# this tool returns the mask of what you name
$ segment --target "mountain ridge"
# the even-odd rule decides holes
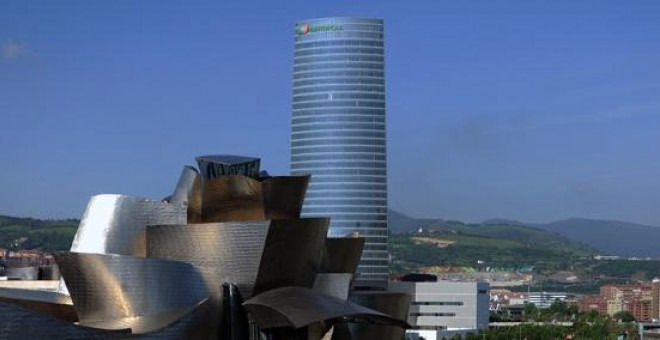
[[[500,218],[490,219],[471,225],[481,225],[485,226],[498,225],[525,226],[543,230],[566,237],[570,240],[586,244],[596,249],[604,254],[635,257],[660,257],[660,234],[660,227],[621,221],[584,218],[577,217],[554,221],[547,223],[527,223],[515,220]],[[434,219],[418,219],[390,209],[390,214],[396,217],[390,221],[390,229],[392,233],[403,233],[416,231],[420,228],[431,228],[435,223],[448,221],[440,218]]]

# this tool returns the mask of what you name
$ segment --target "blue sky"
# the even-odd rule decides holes
[[[660,226],[660,66],[660,1],[431,1],[425,2],[289,1],[285,2],[151,1],[8,1],[0,5],[0,214],[43,217],[80,217],[91,194],[122,193],[158,198],[171,194],[183,164],[193,164],[196,154],[221,153],[261,156],[263,167],[275,174],[288,173],[293,26],[300,19],[331,16],[363,16],[384,18],[386,26],[386,54],[389,186],[390,207],[411,215],[475,221],[498,217],[542,222],[571,217],[616,219]]]

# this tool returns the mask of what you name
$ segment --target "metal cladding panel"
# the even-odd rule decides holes
[[[173,324],[187,315],[196,311],[199,313],[209,312],[209,305],[208,298],[202,301],[193,305],[177,309],[169,312],[150,315],[96,321],[80,322],[78,325],[93,328],[107,330],[117,330],[130,329],[132,334],[143,334],[155,332],[165,328]]]
[[[201,219],[189,218],[189,222],[213,223],[235,221],[251,221],[269,219],[284,219],[299,218],[310,176],[282,176],[265,178],[261,181],[245,176],[239,176],[227,175],[204,181],[201,185],[200,193],[195,192],[192,196],[201,196]],[[195,214],[198,210],[188,208]]]
[[[186,223],[186,208],[184,204],[168,203],[123,195],[98,195],[91,198],[73,241],[71,248],[71,252],[86,253],[130,255],[135,256],[145,256],[145,231],[146,225],[157,224],[179,224]]]
[[[28,338],[41,339],[144,339],[208,339],[205,329],[208,323],[208,304],[203,302],[199,304],[190,312],[179,319],[156,331],[144,334],[131,334],[131,329],[121,329],[112,331],[81,326],[22,308],[17,306],[0,302],[0,339],[13,339],[20,340]],[[136,325],[129,321],[126,325]]]
[[[188,215],[187,220],[188,223],[202,223],[202,196],[203,184],[201,176],[197,176],[194,181],[190,197],[188,203],[187,211]]]
[[[194,185],[196,181],[199,177],[199,173],[194,167],[185,165],[180,176],[174,192],[171,197],[170,202],[177,203],[187,204],[190,200],[192,196],[193,192]]]
[[[59,265],[80,321],[84,322],[150,315],[168,312],[195,304],[208,296],[206,287],[200,274],[191,264],[181,262],[116,255],[69,253],[54,253],[56,261]]]
[[[236,284],[243,296],[251,296],[258,271],[270,225],[270,221],[253,221],[251,222],[232,222],[182,225],[170,225],[148,226],[147,231],[147,256],[157,258],[187,262],[204,269],[207,285],[219,290],[223,282],[230,282]]]
[[[378,291],[366,291],[362,292],[351,292],[350,301],[372,309],[388,315],[397,320],[407,320],[412,296],[405,293]],[[371,339],[394,340],[399,340],[404,338],[405,330],[399,327],[381,326],[377,326],[368,324],[350,324],[348,327],[348,333],[352,336],[348,339]],[[336,338],[332,339],[345,339],[346,334],[342,334]]]
[[[364,245],[366,239],[358,237],[354,237],[352,238],[328,238],[326,241],[326,251],[324,254],[322,265],[322,271],[326,273],[354,273],[357,269]]]
[[[19,289],[0,289],[0,302],[13,304],[31,310],[45,314],[56,318],[74,322],[79,321],[70,296],[55,292]]]
[[[253,294],[255,295],[273,289],[288,286],[312,287],[316,276],[320,269],[330,219],[326,218],[305,218],[300,219],[272,220],[270,229],[269,229]]]
[[[313,289],[318,292],[344,300],[347,300],[349,294],[351,282],[353,278],[353,274],[347,273],[321,273],[316,276]]]
[[[223,176],[204,181],[202,192],[202,222],[206,223],[236,221],[243,221],[264,220],[266,217],[263,202],[263,195],[261,182],[251,178],[243,176]]]
[[[267,178],[262,182],[265,214],[267,219],[284,219],[299,218],[301,213],[305,195],[310,178],[309,174],[306,176],[280,176]]]
[[[283,287],[260,294],[246,301],[243,305],[257,325],[263,329],[286,327],[298,328],[310,325],[321,321],[348,318],[354,321],[364,321],[407,328],[411,327],[406,322],[392,317],[385,314],[350,302],[326,295],[304,287]],[[363,339],[380,339],[378,338],[359,338]]]

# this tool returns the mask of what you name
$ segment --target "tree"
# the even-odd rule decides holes
[[[613,317],[617,320],[627,323],[628,322],[633,322],[635,321],[635,317],[634,316],[631,312],[627,311],[620,311],[616,313],[615,313]]]

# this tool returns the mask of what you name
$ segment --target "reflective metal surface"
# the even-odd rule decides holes
[[[262,220],[267,219],[288,219],[300,217],[304,197],[309,181],[309,176],[292,176],[270,177],[261,181],[244,176],[235,176],[227,175],[204,181],[201,190],[202,201],[201,206],[202,222],[209,223],[216,222]]]
[[[198,171],[194,167],[185,165],[180,176],[174,192],[170,198],[170,202],[175,203],[180,203],[187,204],[192,196],[194,184],[199,176]]]
[[[203,188],[201,176],[196,176],[194,180],[192,190],[189,198],[187,210],[188,215],[187,220],[188,223],[202,223],[202,192]]]
[[[326,273],[354,273],[357,269],[364,245],[365,239],[360,237],[344,238],[331,238],[326,239],[325,248],[326,250],[324,254],[322,265],[322,271]]]
[[[250,222],[233,222],[183,225],[160,225],[147,227],[147,257],[188,262],[198,267],[207,268],[209,275],[205,275],[208,286],[220,288],[223,282],[235,283],[239,288],[243,296],[251,296],[256,279],[271,221],[254,221]],[[221,298],[218,294],[214,298]]]
[[[166,313],[195,304],[208,296],[206,287],[198,271],[188,263],[130,256],[74,253],[55,253],[54,255],[70,293],[76,311],[81,322],[98,321]]]
[[[349,273],[320,273],[316,275],[314,283],[313,289],[318,292],[344,300],[347,300],[349,294],[351,282],[353,278],[353,274]]]
[[[319,272],[330,219],[324,218],[303,218],[300,219],[272,220],[264,249],[258,274],[253,293],[255,295],[273,289],[288,286],[298,286],[311,288],[314,283],[315,276]]]
[[[407,320],[410,304],[412,298],[410,294],[394,292],[378,291],[365,291],[361,292],[355,291],[350,295],[350,301],[366,307],[380,312],[398,320]],[[403,328],[397,327],[366,324],[350,324],[347,328],[347,332],[337,332],[341,329],[336,329],[332,339],[372,339],[395,340],[403,339],[405,332]]]
[[[184,204],[168,203],[123,195],[98,195],[91,198],[73,241],[71,248],[71,252],[105,254],[117,254],[122,255],[145,256],[145,226],[153,224],[179,224],[186,223],[186,208]]]
[[[391,325],[406,328],[410,327],[406,322],[392,317],[380,312],[352,303],[316,292],[314,290],[302,287],[284,287],[265,292],[246,301],[244,306],[256,324],[263,329],[286,327],[298,328],[310,325],[325,320],[342,320],[346,319],[357,322],[361,321]],[[381,339],[376,337],[366,337],[360,339]]]
[[[209,303],[208,298],[193,305],[181,308],[165,313],[159,313],[150,315],[111,319],[96,321],[83,321],[78,324],[81,326],[106,330],[121,330],[130,329],[132,334],[142,334],[155,332],[173,324],[187,315],[196,311],[199,314],[208,314],[209,308]],[[201,321],[206,321],[204,317]]]
[[[206,223],[215,222],[265,220],[265,214],[261,182],[251,178],[243,176],[222,176],[209,180],[203,181],[202,198],[202,221]]]
[[[204,273],[215,273],[215,279],[205,275],[209,287],[220,287],[223,282],[231,282],[237,285],[242,295],[247,298],[253,295],[253,290],[259,292],[290,285],[312,287],[316,274],[319,270],[329,221],[323,218],[214,223],[178,225],[148,226],[147,231],[147,256],[157,258],[188,262],[208,270]]]
[[[262,185],[265,215],[267,219],[288,219],[300,217],[301,212],[310,177],[311,176],[276,176],[263,180]]]
[[[20,289],[0,289],[0,302],[13,304],[41,313],[57,318],[73,322],[78,321],[77,315],[74,308],[70,296],[55,292]]]

